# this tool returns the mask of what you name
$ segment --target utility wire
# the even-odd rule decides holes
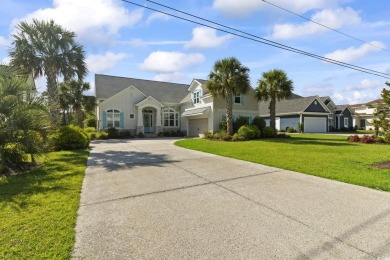
[[[169,13],[149,7],[127,0],[121,0],[121,1],[143,8],[157,12],[180,19],[192,23],[204,26],[210,28],[233,35],[271,46],[304,55],[324,61],[348,68],[365,73],[388,79],[390,79],[390,74],[383,73],[378,71],[372,70],[365,68],[342,62],[317,55],[274,42],[269,40],[237,30],[205,19],[196,16],[191,14],[188,14],[177,9],[177,11],[202,20],[207,21],[214,24],[237,31],[250,36],[246,36],[219,28],[202,23],[182,17]],[[159,4],[152,1],[146,0],[153,3]],[[166,7],[174,10],[176,9],[170,7]]]
[[[311,19],[294,12],[283,7],[265,0],[259,0],[266,3],[284,11],[292,14],[308,21],[318,25],[325,28],[333,31],[348,37],[358,41],[369,45],[374,47],[385,51],[390,52],[390,50],[387,49],[376,45],[366,41],[360,39],[354,36],[350,35],[338,30],[328,26],[315,21]]]
[[[346,66],[351,66],[368,71],[385,75],[386,77],[390,76],[389,74],[380,72],[373,70],[354,65],[346,63],[336,60],[328,58],[297,49],[274,41],[272,41],[252,34],[218,23],[212,21],[192,14],[187,12],[182,11],[166,5],[150,0],[146,0],[146,1],[166,8],[174,11],[179,12],[192,17],[211,23],[243,34],[277,45],[284,48],[288,48],[291,51],[303,54],[304,55],[319,59],[327,62],[332,63],[342,64]],[[278,46],[270,45],[276,47]],[[217,28],[212,27],[215,29]]]

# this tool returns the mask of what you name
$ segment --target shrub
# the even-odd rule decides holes
[[[298,123],[298,131],[299,133],[303,133],[304,131],[304,123]]]
[[[107,131],[108,133],[108,138],[113,139],[118,138],[119,136],[119,132],[116,128],[112,127],[110,129],[109,127]]]
[[[295,132],[295,129],[291,127],[288,127],[286,131],[289,133],[291,133]]]
[[[158,137],[163,137],[164,135],[164,133],[163,132],[159,132],[158,135]]]
[[[359,142],[360,141],[360,137],[357,135],[352,135],[350,136],[346,139],[350,142]]]
[[[95,132],[91,132],[93,133],[87,133],[89,137],[90,140],[94,140],[97,139],[97,133]]]
[[[385,143],[385,139],[379,136],[375,136],[374,139],[375,142],[378,143]]]
[[[138,134],[137,132],[137,137],[140,138],[144,138],[145,137],[144,133],[140,132]]]
[[[330,127],[329,125],[329,131],[332,132],[336,132],[337,131],[336,127],[335,127],[331,125]]]
[[[83,129],[85,130],[84,131],[87,133],[96,132],[96,129],[93,127],[87,127]]]
[[[249,124],[248,119],[247,117],[239,116],[235,119],[237,120],[234,120],[233,125],[233,133],[238,132],[238,131],[242,126],[247,125]]]
[[[263,131],[263,136],[266,137],[275,137],[276,135],[276,133],[274,129],[270,127],[265,127]]]
[[[384,141],[384,142],[390,144],[390,132],[385,132],[383,133]]]
[[[119,137],[124,138],[134,138],[129,130],[123,130],[125,131],[121,131],[118,133]]]
[[[96,139],[100,140],[104,140],[108,139],[108,133],[104,131],[100,132],[98,132],[96,136]]]
[[[231,141],[232,139],[233,138],[229,135],[226,134],[222,136],[222,140],[227,141]]]
[[[257,126],[261,133],[263,133],[264,128],[266,127],[266,123],[264,119],[262,117],[258,116],[254,117],[252,121],[252,125],[253,125]]]
[[[341,127],[339,130],[342,132],[348,132],[349,130],[349,129],[345,127]]]
[[[375,143],[374,138],[374,136],[365,135],[360,139],[360,143]]]
[[[232,141],[245,141],[245,138],[241,136],[237,133],[235,133],[232,137]]]
[[[227,131],[227,123],[226,118],[222,120],[219,124],[219,130],[222,130]]]
[[[95,129],[96,129],[97,123],[97,119],[95,115],[89,115],[84,121],[84,127],[91,127]]]
[[[253,139],[257,137],[259,133],[260,132],[256,126],[242,125],[237,132],[237,134],[247,140],[249,140]],[[255,127],[258,131],[256,134]]]
[[[285,134],[287,133],[278,133],[276,137],[279,138],[289,138],[292,136]]]
[[[89,141],[90,141],[88,136],[80,127],[73,125],[67,125],[69,126],[64,126],[59,128],[50,138],[54,149],[58,151],[61,150],[70,150],[86,148],[89,146]]]
[[[171,137],[171,133],[167,131],[165,131],[164,133],[163,131],[163,136],[166,137]]]

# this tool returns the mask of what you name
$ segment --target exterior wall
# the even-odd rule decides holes
[[[288,127],[291,127],[295,129],[296,130],[298,130],[298,124],[300,121],[300,116],[298,115],[289,115],[285,116],[276,116],[276,119],[279,119],[280,125],[278,130],[287,130]],[[266,126],[270,126],[270,117],[263,117],[266,123]],[[278,126],[275,127],[278,128]]]
[[[115,109],[120,111],[124,113],[124,128],[118,128],[119,130],[124,129],[133,130],[135,131],[137,124],[137,112],[136,108],[134,104],[138,103],[146,97],[138,91],[132,88],[129,88],[115,95],[111,98],[100,103],[97,110],[99,130],[105,129],[103,125],[103,112],[111,109]],[[130,114],[134,114],[134,118],[130,120]]]
[[[314,101],[308,106],[304,112],[326,112],[326,111],[322,106],[319,101],[316,100]]]
[[[342,115],[340,115],[340,128],[345,127],[344,123],[344,119],[347,118],[348,118],[348,126],[346,126],[347,128],[352,127],[353,127],[353,123],[352,116],[351,112],[347,109],[342,112]]]

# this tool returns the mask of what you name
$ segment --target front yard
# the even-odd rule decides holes
[[[45,162],[39,167],[23,174],[0,178],[0,259],[69,259],[71,255],[75,236],[75,226],[81,188],[89,152],[85,150],[48,153],[45,157]]]
[[[372,144],[348,143],[345,136],[329,135],[299,134],[295,134],[290,138],[282,139],[264,139],[242,142],[227,142],[213,141],[202,139],[189,139],[177,141],[175,144],[181,147],[196,150],[271,166],[340,181],[359,185],[381,190],[390,191],[390,170],[375,168],[373,164],[390,160],[390,145]]]

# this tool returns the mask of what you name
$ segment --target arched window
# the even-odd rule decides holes
[[[163,110],[163,123],[164,127],[178,127],[179,125],[179,113],[174,110],[175,109],[169,108],[167,108]]]
[[[108,110],[107,111],[107,126],[108,128],[113,127],[117,128],[120,127],[120,111],[112,109]]]

